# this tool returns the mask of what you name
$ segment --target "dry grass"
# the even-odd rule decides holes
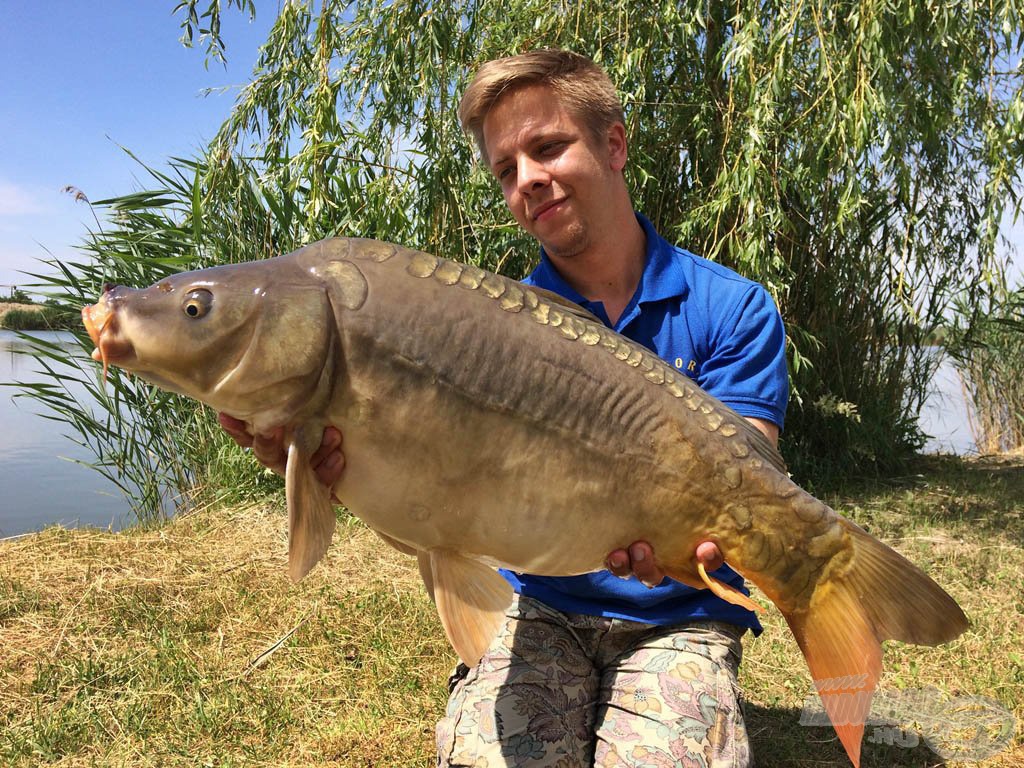
[[[4,315],[13,310],[30,311],[42,311],[42,306],[38,305],[4,302],[0,302],[0,321],[2,321]]]
[[[432,723],[442,703],[441,685],[453,661],[409,559],[382,545],[373,534],[356,524],[344,525],[327,559],[300,586],[291,585],[285,575],[286,532],[282,516],[262,508],[196,512],[155,531],[120,534],[54,528],[0,546],[0,762],[5,764],[110,765],[423,765],[430,750]]]
[[[195,512],[158,529],[112,533],[58,528],[0,544],[0,763],[13,765],[110,766],[210,765],[421,766],[431,765],[433,725],[443,709],[446,676],[454,660],[409,558],[391,550],[358,523],[346,521],[325,561],[297,586],[285,577],[286,536],[283,515],[266,507]],[[883,692],[935,688],[945,697],[984,696],[1013,711],[1020,726],[1024,718],[1024,462],[965,465],[953,460],[924,463],[920,476],[854,489],[833,503],[928,570],[960,601],[974,623],[964,638],[936,650],[891,644],[886,649]],[[806,669],[780,615],[769,609],[762,638],[747,642],[741,682],[749,700],[748,723],[761,766],[847,765],[830,728],[800,727],[796,721],[809,684]],[[864,766],[944,766],[924,745],[913,749],[865,743]],[[1024,766],[1024,742],[1019,731],[1012,746],[984,766]]]

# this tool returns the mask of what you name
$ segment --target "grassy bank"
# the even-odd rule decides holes
[[[264,507],[204,510],[177,519],[162,528],[115,533],[59,529],[0,543],[0,764],[127,766],[202,765],[425,766],[431,764],[433,724],[443,709],[446,676],[454,661],[410,559],[391,550],[355,521],[343,525],[326,559],[301,585],[291,585],[285,576],[286,524],[278,504]],[[987,696],[1024,718],[1024,462],[970,463],[944,459],[923,462],[914,478],[852,489],[833,500],[838,508],[926,568],[961,602],[974,624],[963,638],[938,650],[889,644],[881,690],[938,689],[944,696]],[[809,686],[805,666],[781,616],[769,608],[762,637],[747,641],[741,681],[748,698],[748,723],[761,766],[847,765],[831,729],[798,726],[799,710]],[[923,745],[912,749],[866,743],[864,766],[930,766],[945,764]],[[1019,729],[1013,745],[984,766],[1024,765],[1024,747]]]
[[[60,311],[55,307],[46,305],[10,303],[0,303],[0,329],[7,330],[30,331],[65,330],[73,327],[75,319]]]

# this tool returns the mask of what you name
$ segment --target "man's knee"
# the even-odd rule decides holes
[[[712,627],[659,633],[622,656],[616,668],[607,671],[602,691],[603,706],[598,715],[595,767],[659,764],[668,759],[672,764],[720,766],[747,768],[752,762],[736,677],[741,647],[738,633],[718,631]]]

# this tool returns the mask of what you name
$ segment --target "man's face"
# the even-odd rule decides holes
[[[483,123],[483,136],[492,172],[499,181],[507,204],[518,223],[541,243],[549,255],[558,258],[570,258],[584,251],[600,237],[607,222],[606,210],[617,185],[621,185],[626,152],[623,126],[615,124],[603,141],[597,141],[582,122],[559,102],[551,90],[544,86],[535,85],[516,90],[501,98],[489,111]]]

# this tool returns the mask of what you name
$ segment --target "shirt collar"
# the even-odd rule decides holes
[[[676,249],[661,237],[647,218],[637,212],[636,216],[646,235],[646,259],[644,271],[637,289],[637,304],[652,302],[679,297],[685,297],[688,288],[684,270],[676,254]]]
[[[659,235],[649,220],[641,214],[636,213],[636,218],[643,228],[646,238],[645,267],[630,306],[685,296],[688,288],[684,270],[675,255],[675,249]],[[550,261],[542,246],[541,260],[533,275],[536,285],[553,291],[564,297],[589,309],[594,306],[565,281]]]

